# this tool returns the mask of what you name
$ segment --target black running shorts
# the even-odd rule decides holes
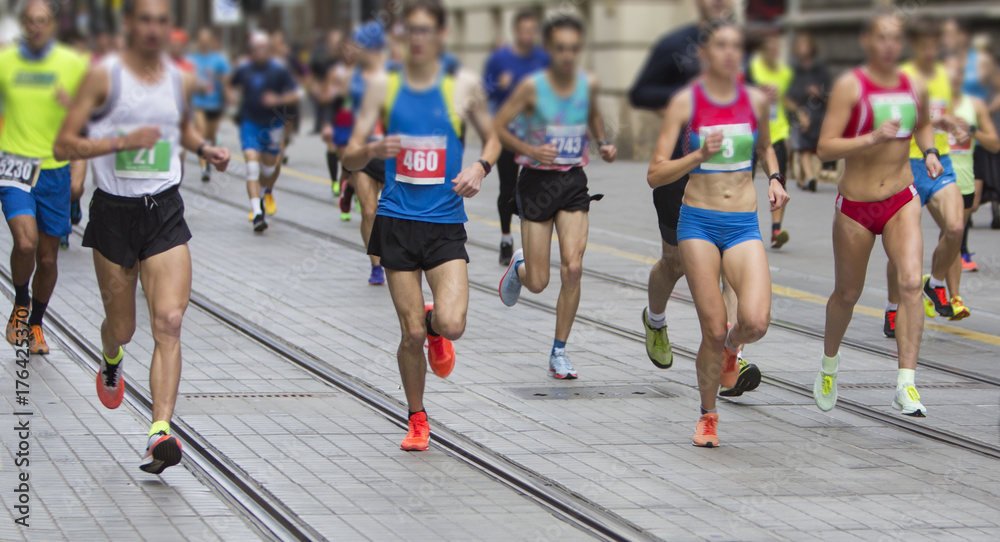
[[[523,166],[519,176],[516,189],[516,198],[518,213],[522,220],[537,222],[546,222],[554,218],[559,211],[589,211],[591,198],[588,192],[588,181],[586,175],[581,167],[574,167],[567,171],[541,170]]]
[[[689,177],[686,175],[675,182],[653,189],[653,201],[657,212],[659,228],[662,240],[671,246],[677,246],[677,227],[684,194]]]
[[[192,236],[184,218],[184,203],[176,185],[155,195],[135,198],[112,195],[99,189],[95,190],[90,204],[89,219],[83,238],[83,246],[93,248],[110,261],[126,268],[132,268],[138,262],[189,242]]]
[[[975,200],[975,193],[970,194],[964,194],[963,197],[964,209],[970,209],[973,207]]]
[[[452,260],[463,260],[468,262],[469,258],[465,247],[467,236],[464,224],[442,224],[396,218],[380,215],[376,215],[368,246],[368,254],[379,257],[381,265],[387,269],[401,271],[429,270]]]
[[[220,109],[216,109],[214,110],[210,109],[202,110],[206,120],[214,122],[220,120],[224,113],[224,111]]]
[[[366,166],[359,171],[371,177],[376,181],[383,184],[385,183],[385,161],[378,159],[371,159]]]

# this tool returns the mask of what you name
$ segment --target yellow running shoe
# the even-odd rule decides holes
[[[265,193],[263,200],[264,204],[264,208],[267,215],[272,215],[276,214],[276,204],[272,193]]]
[[[954,321],[961,320],[970,316],[971,316],[971,311],[964,304],[961,297],[956,295],[952,297],[950,301],[953,311],[953,315],[949,319]]]

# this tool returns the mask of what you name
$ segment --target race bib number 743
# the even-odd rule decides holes
[[[18,188],[25,191],[30,192],[32,187],[36,185],[40,170],[41,160],[0,152],[0,186],[9,186]]]
[[[411,136],[401,135],[401,149],[396,158],[396,181],[401,182],[421,185],[444,184],[445,178],[447,136]]]

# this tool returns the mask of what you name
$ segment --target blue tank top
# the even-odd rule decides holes
[[[454,107],[454,77],[445,73],[442,67],[442,74],[434,86],[425,90],[413,90],[407,85],[403,70],[388,73],[385,119],[386,135],[401,135],[402,149],[396,157],[386,160],[385,184],[379,203],[377,214],[390,217],[434,223],[465,223],[467,219],[462,198],[454,192],[452,182],[462,170],[464,145],[461,139],[462,122]]]
[[[970,48],[965,65],[962,93],[967,96],[975,97],[983,100],[987,100],[987,90],[981,83],[978,72],[978,54],[976,50]]]
[[[543,165],[526,156],[519,155],[515,157],[518,163],[531,168],[565,171],[575,167],[586,165],[589,161],[589,156],[587,132],[588,126],[590,89],[587,75],[580,71],[573,93],[567,97],[558,96],[552,87],[547,76],[547,72],[543,70],[531,75],[536,89],[536,101],[533,113],[523,118],[521,130],[524,141],[533,146],[540,146],[551,142],[557,146],[559,153],[553,165]]]
[[[366,83],[362,75],[362,71],[360,66],[357,66],[353,71],[351,79],[349,83],[349,91],[352,109],[356,115],[359,112],[361,104],[366,87]]]

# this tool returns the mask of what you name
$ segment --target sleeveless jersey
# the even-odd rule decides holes
[[[932,121],[938,119],[943,115],[948,114],[952,106],[952,96],[951,87],[947,72],[942,64],[936,63],[934,70],[934,77],[925,81],[928,95],[930,117]],[[935,129],[934,134],[935,145],[942,157],[949,152],[948,136],[947,132]],[[901,66],[901,70],[912,79],[922,76],[911,61]],[[923,150],[919,148],[915,139],[911,141],[910,158],[917,159],[923,159]]]
[[[157,126],[160,130],[161,138],[152,149],[126,150],[92,159],[93,172],[98,188],[107,193],[124,197],[140,197],[159,193],[181,183],[181,141],[180,124],[182,115],[186,113],[181,72],[165,57],[162,62],[164,73],[160,80],[148,86],[127,69],[120,59],[116,57],[107,63],[111,78],[110,90],[104,104],[95,111],[87,126],[89,138],[122,137],[137,128],[145,126]]]
[[[784,99],[795,75],[789,66],[781,63],[775,71],[768,67],[761,55],[757,55],[750,63],[749,68],[753,81],[757,84],[774,86],[778,92],[778,98],[776,103],[771,104],[769,114],[769,131],[772,144],[786,139],[790,134],[790,125],[787,118],[784,103]]]
[[[974,178],[973,151],[975,144],[974,140],[971,136],[965,145],[959,145],[953,135],[948,134],[952,164],[960,190],[963,195],[974,193]],[[970,97],[962,95],[958,97],[954,103],[954,115],[958,118],[964,120],[971,126],[977,126],[977,114]]]
[[[454,192],[452,181],[461,173],[464,148],[462,139],[463,121],[454,107],[455,77],[445,73],[442,66],[442,73],[433,87],[425,90],[413,90],[406,84],[404,70],[388,72],[386,102],[383,120],[387,135],[401,135],[401,149],[397,156],[385,161],[385,183],[376,213],[383,216],[434,223],[463,223],[467,221],[462,198]]]
[[[909,79],[904,73],[899,73],[899,80],[896,86],[891,88],[879,86],[869,79],[861,68],[856,68],[853,72],[860,85],[860,97],[852,109],[851,116],[844,131],[843,138],[857,137],[872,132],[887,120],[898,118],[901,122],[896,138],[903,140],[911,138],[916,123],[918,108],[918,102]]]
[[[349,85],[349,92],[352,110],[355,118],[358,114],[362,105],[363,97],[367,88],[367,83],[364,78],[361,66],[357,66],[354,70]],[[381,118],[378,119],[371,135],[370,140],[378,139],[384,135],[384,131]]]
[[[720,104],[711,100],[704,89],[702,81],[691,86],[692,98],[692,108],[691,117],[683,136],[683,146],[685,155],[698,151],[702,146],[702,142],[710,133],[721,130],[723,137],[721,149],[707,161],[703,162],[693,169],[689,174],[705,174],[746,171],[751,171],[755,146],[756,146],[758,121],[747,88],[742,84],[736,84],[736,98],[728,104]]]
[[[534,81],[536,92],[536,102],[533,114],[529,116],[524,116],[519,128],[525,142],[533,146],[539,146],[554,142],[559,152],[553,164],[544,165],[526,156],[517,154],[514,159],[523,166],[542,170],[566,171],[574,167],[585,166],[589,161],[588,137],[587,136],[589,113],[590,88],[587,76],[582,71],[578,74],[574,90],[569,97],[562,97],[556,94],[549,81],[546,71],[542,70],[530,76]]]
[[[962,94],[968,96],[975,97],[985,101],[987,98],[987,88],[981,83],[978,67],[978,52],[974,49],[970,49],[967,57],[964,72]]]

